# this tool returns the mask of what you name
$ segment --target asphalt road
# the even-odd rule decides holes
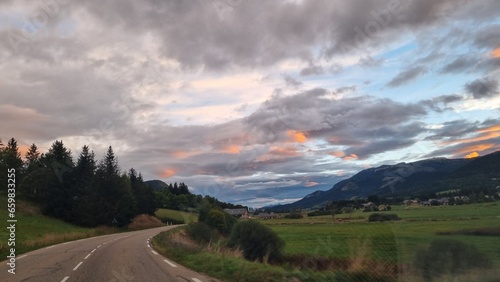
[[[218,281],[193,271],[167,259],[153,250],[149,243],[149,239],[160,232],[173,228],[174,225],[152,229],[108,235],[68,242],[47,247],[18,256],[16,263],[16,274],[8,273],[7,261],[3,261],[0,267],[0,281],[67,282],[78,281],[86,282],[93,281],[107,281],[111,282],[134,281],[154,282],[159,281],[181,281],[185,282]]]

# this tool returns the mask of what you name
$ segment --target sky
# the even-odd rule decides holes
[[[231,0],[145,0],[76,1],[70,0],[0,1],[0,138],[3,142],[16,137],[23,153],[33,142],[45,153],[55,140],[62,140],[76,159],[83,145],[89,145],[100,160],[108,147],[112,145],[122,170],[133,168],[141,172],[146,180],[158,179],[168,182],[185,182],[193,193],[213,196],[225,201],[256,207],[293,202],[316,190],[328,190],[336,183],[366,168],[436,157],[472,158],[500,150],[500,1],[434,0],[303,1]]]

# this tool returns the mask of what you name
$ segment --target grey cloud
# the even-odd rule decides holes
[[[465,55],[461,55],[451,62],[449,63],[441,69],[441,73],[459,73],[473,68],[477,62],[477,59],[476,59],[472,57],[467,54],[463,54]]]
[[[358,62],[358,64],[362,67],[377,67],[381,65],[382,64],[382,60],[381,59],[377,60],[369,56],[365,56],[367,57],[361,57]]]
[[[490,78],[484,78],[482,79],[477,79],[471,82],[467,83],[464,87],[467,92],[471,94],[472,94],[473,98],[478,99],[486,98],[494,96],[499,94],[499,85],[498,81],[495,80]]]
[[[303,76],[321,75],[324,74],[324,71],[322,67],[320,66],[316,66],[312,65],[310,66],[305,68],[300,71],[300,75]]]
[[[398,87],[410,82],[410,81],[414,80],[427,72],[427,68],[423,66],[417,66],[406,70],[400,73],[396,76],[389,82],[387,84],[388,87]]]
[[[345,98],[338,100],[329,99],[324,89],[317,89],[312,91],[301,93],[293,96],[283,97],[274,97],[263,104],[261,108],[244,120],[245,124],[256,131],[264,131],[268,128],[273,128],[274,142],[288,140],[287,131],[291,129],[303,131],[311,138],[318,138],[329,140],[334,145],[352,147],[353,151],[355,146],[368,146],[369,141],[378,140],[384,144],[392,144],[390,140],[407,140],[400,146],[406,146],[412,142],[410,139],[425,131],[423,124],[412,122],[414,118],[427,115],[424,106],[417,104],[404,104],[395,102],[388,99],[374,99],[370,97],[359,97]],[[281,121],[280,126],[275,126],[275,120]],[[389,130],[387,126],[389,123],[394,130]],[[371,149],[367,149],[367,153],[375,151]],[[392,150],[389,145],[385,150]]]
[[[445,122],[441,128],[436,129],[432,130],[433,134],[427,137],[426,136],[426,140],[435,140],[452,139],[461,137],[471,133],[477,131],[480,125],[476,122],[472,122],[465,120],[455,120],[453,121]]]
[[[464,100],[464,99],[465,98],[460,95],[456,94],[452,94],[448,95],[444,95],[435,97],[434,98],[420,101],[420,104],[430,108],[431,109],[437,112],[442,112],[446,110],[450,110],[451,108],[447,105],[457,102]]]
[[[285,74],[283,78],[284,78],[285,84],[289,87],[296,88],[302,85],[302,82],[298,80],[287,74]]]
[[[483,28],[482,29],[477,31],[476,38],[475,36],[474,42],[477,46],[485,48],[490,48],[488,49],[492,50],[499,47],[500,45],[500,25],[496,24],[495,25],[491,25]]]

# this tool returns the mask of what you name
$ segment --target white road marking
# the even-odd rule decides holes
[[[146,245],[148,246],[146,247],[151,248],[149,244]]]
[[[90,252],[84,259],[87,259],[91,254]]]
[[[68,276],[67,276],[63,278],[64,279],[60,281],[63,282],[67,281],[70,277]]]
[[[97,249],[101,247],[103,245],[99,245],[98,244]]]
[[[46,247],[46,249],[49,249],[54,247],[56,245],[54,245]]]
[[[79,267],[83,262],[83,261],[79,263],[73,270],[74,271],[78,269]]]
[[[193,281],[196,282],[202,282],[202,281],[196,278],[192,278]]]
[[[68,244],[71,242],[66,242],[61,244],[64,244],[62,245]]]
[[[90,252],[92,253],[96,251],[96,249],[94,249]]]
[[[27,256],[28,255],[23,255],[19,257],[18,256],[17,260],[21,259]]]
[[[156,255],[158,255],[158,253],[152,250],[152,254],[153,253]]]
[[[171,266],[172,267],[178,267],[176,265],[169,261],[165,259],[164,262],[165,262]]]

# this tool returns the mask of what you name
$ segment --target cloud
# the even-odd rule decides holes
[[[302,82],[299,81],[291,76],[287,74],[285,74],[284,77],[284,79],[286,86],[294,88],[297,88],[302,85]]]
[[[410,82],[414,80],[427,72],[427,68],[423,66],[416,66],[403,71],[396,76],[390,81],[387,84],[387,86],[392,88],[401,86]]]
[[[445,95],[433,97],[434,98],[420,101],[420,104],[430,108],[431,109],[437,112],[442,112],[446,110],[450,110],[449,104],[451,104],[465,100],[463,99],[465,98],[460,95],[455,94],[451,94],[449,95]]]
[[[441,73],[458,73],[463,72],[470,69],[474,67],[477,62],[477,58],[472,57],[465,54],[466,55],[461,55],[451,62],[449,63],[441,69]]]
[[[312,65],[308,67],[302,69],[299,74],[302,76],[323,75],[321,74],[324,74],[324,70],[322,66],[316,66]]]
[[[464,87],[466,91],[472,95],[474,99],[480,99],[485,98],[492,97],[499,94],[499,85],[498,81],[495,80],[490,78],[485,78],[481,79],[477,79],[471,82],[467,83]]]

